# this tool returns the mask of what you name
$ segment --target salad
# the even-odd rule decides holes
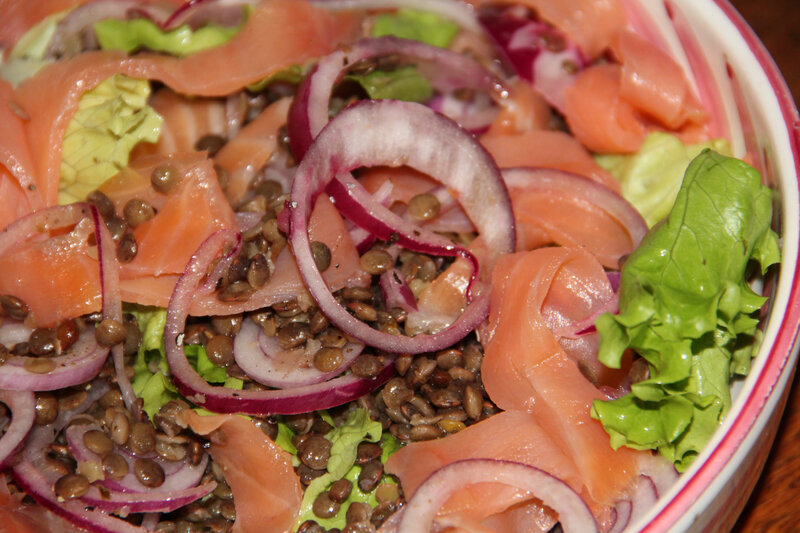
[[[709,97],[651,35],[635,5],[624,1],[197,0],[183,1],[41,0],[0,3],[0,227],[0,523],[10,531],[248,532],[623,531],[648,511],[702,450],[731,407],[731,384],[747,374],[760,340],[759,322],[767,298],[758,291],[780,260],[769,189],[747,159],[733,158],[725,125]]]

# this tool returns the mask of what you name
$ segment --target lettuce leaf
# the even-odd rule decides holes
[[[246,88],[248,91],[256,93],[264,90],[272,83],[281,81],[297,85],[304,79],[307,69],[299,64],[293,64],[272,74],[256,82],[247,85]]]
[[[94,28],[100,47],[105,50],[118,50],[131,53],[142,48],[158,52],[162,52],[181,57],[189,55],[225,44],[243,27],[244,23],[231,27],[209,24],[195,30],[186,25],[181,26],[169,31],[165,31],[157,24],[145,17],[126,20],[109,19],[95,23]]]
[[[45,58],[48,48],[59,22],[68,14],[70,10],[48,16],[33,26],[20,37],[12,49],[0,63],[0,76],[15,87],[25,79],[33,75],[46,65],[54,60]],[[0,60],[3,56],[0,52]]]
[[[346,75],[344,79],[355,81],[362,87],[371,99],[391,99],[418,102],[425,102],[433,96],[433,89],[429,81],[413,66],[408,66],[389,71],[378,70],[362,75]]]
[[[79,102],[78,109],[66,129],[62,147],[61,180],[59,184],[59,203],[65,204],[84,200],[88,194],[127,165],[131,150],[140,142],[157,142],[163,120],[147,103],[150,92],[149,82],[117,74],[105,80],[93,89],[84,93]]]
[[[601,315],[595,324],[601,336],[598,358],[607,366],[619,369],[622,353],[630,347],[648,362],[650,377],[632,386],[632,393],[614,401],[594,401],[591,415],[602,422],[615,449],[623,445],[639,449],[655,449],[674,462],[679,471],[685,469],[706,444],[731,405],[730,379],[747,373],[759,341],[758,312],[766,299],[753,291],[746,281],[751,262],[759,263],[762,274],[780,258],[777,236],[770,228],[772,216],[771,191],[762,185],[759,173],[744,162],[706,150],[691,162],[669,217],[653,229],[623,265],[620,290],[620,313]]]
[[[399,9],[393,14],[383,14],[376,17],[371,33],[372,37],[377,37],[390,35],[402,38],[415,40],[443,48],[448,47],[459,31],[459,25],[434,13],[407,9]]]
[[[650,133],[638,152],[630,155],[599,155],[595,157],[599,164],[614,175],[621,183],[623,196],[641,213],[650,228],[669,213],[682,182],[685,171],[691,161],[705,149],[712,149],[725,155],[731,155],[731,149],[727,140],[719,139],[686,146],[677,136],[663,132]]]
[[[354,502],[368,503],[372,508],[378,504],[374,491],[365,494],[358,486],[358,476],[361,470],[360,466],[355,465],[358,445],[362,442],[380,442],[383,448],[382,461],[399,448],[398,441],[390,435],[382,438],[382,427],[380,423],[371,419],[367,410],[359,408],[350,412],[344,423],[330,431],[325,437],[332,443],[331,454],[327,467],[327,473],[313,480],[305,490],[296,527],[308,520],[313,520],[326,529],[344,528],[346,524],[346,512],[350,504]],[[341,504],[339,513],[332,517],[324,519],[316,516],[312,509],[313,503],[320,494],[329,489],[334,482],[342,478],[350,480],[353,486],[350,496]],[[390,476],[384,476],[379,483],[395,483]]]
[[[151,419],[163,405],[171,400],[183,398],[172,383],[163,340],[166,321],[166,309],[152,307],[132,306],[125,309],[136,317],[142,336],[142,340],[134,366],[134,376],[132,383],[134,393],[143,400],[143,409]],[[239,390],[243,388],[243,380],[228,376],[225,368],[216,365],[208,358],[205,348],[200,345],[185,345],[184,350],[190,363],[208,383],[219,384]]]

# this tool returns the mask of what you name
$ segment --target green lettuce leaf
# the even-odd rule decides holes
[[[372,37],[377,37],[390,35],[402,38],[415,40],[443,48],[448,47],[459,31],[459,25],[434,13],[405,9],[399,9],[395,13],[378,15],[375,20],[371,33]]]
[[[597,162],[619,180],[622,186],[622,194],[642,215],[650,227],[662,219],[669,213],[682,182],[685,171],[691,161],[705,149],[712,149],[725,155],[731,155],[731,149],[727,140],[719,139],[686,146],[677,136],[663,132],[650,133],[636,154],[626,155],[596,155]]]
[[[304,79],[307,69],[299,64],[293,64],[256,82],[250,84],[246,86],[247,90],[254,93],[261,92],[271,84],[275,82],[286,82],[292,84],[297,85]]]
[[[48,16],[33,26],[19,38],[17,42],[8,54],[3,58],[0,52],[0,76],[15,87],[25,79],[32,76],[42,68],[54,60],[46,58],[48,48],[59,22],[64,19],[71,10],[67,10]]]
[[[390,435],[382,441],[382,428],[379,422],[371,420],[367,411],[360,408],[350,412],[346,420],[341,426],[335,427],[325,437],[332,443],[331,454],[327,467],[327,473],[313,480],[305,490],[296,527],[308,520],[313,520],[326,529],[338,528],[342,529],[346,524],[346,512],[350,504],[354,502],[367,503],[373,507],[378,504],[374,492],[365,493],[359,489],[357,481],[362,467],[355,465],[358,444],[362,442],[381,442],[383,449],[382,460],[398,448],[398,441]],[[334,482],[343,478],[350,480],[353,484],[353,488],[348,498],[341,504],[339,513],[332,517],[324,519],[316,516],[311,508],[318,495],[329,489]],[[396,483],[388,476],[384,476],[380,483]]]
[[[433,88],[428,80],[413,66],[408,66],[389,71],[378,70],[362,75],[346,75],[344,79],[355,81],[362,87],[371,99],[391,99],[418,102],[425,102],[433,96]]]
[[[772,216],[771,191],[761,184],[759,173],[744,162],[706,150],[691,162],[669,217],[652,229],[622,267],[619,315],[603,314],[595,324],[601,336],[598,358],[607,366],[618,369],[623,352],[631,347],[649,363],[649,378],[633,385],[631,394],[614,401],[595,401],[591,415],[602,422],[615,448],[624,445],[639,449],[655,449],[673,461],[679,470],[684,470],[709,439],[731,405],[730,381],[736,374],[746,374],[758,344],[758,311],[766,300],[751,289],[746,278],[751,260],[760,264],[762,274],[780,258],[777,237],[770,227]]]
[[[79,102],[78,109],[66,129],[62,147],[61,180],[59,184],[59,203],[65,204],[84,200],[88,194],[127,165],[131,150],[140,142],[157,142],[163,120],[147,103],[150,92],[149,81],[133,79],[119,73],[105,80],[93,89],[84,93]]]
[[[134,393],[143,400],[143,409],[151,419],[163,405],[171,400],[183,398],[172,383],[163,340],[166,321],[166,309],[153,307],[131,306],[125,310],[135,316],[142,334],[142,340],[134,365],[134,376],[132,383]],[[208,358],[205,348],[200,345],[185,345],[184,350],[190,363],[205,380],[214,384],[222,384],[227,387],[239,390],[243,388],[243,380],[228,376],[225,368],[216,365]]]
[[[243,27],[244,23],[233,27],[227,27],[214,24],[209,24],[195,30],[186,25],[181,26],[169,31],[165,31],[157,24],[147,18],[136,18],[128,20],[109,19],[95,23],[94,27],[100,47],[105,50],[118,50],[131,53],[142,48],[154,51],[167,53],[176,56],[186,56],[225,44]]]

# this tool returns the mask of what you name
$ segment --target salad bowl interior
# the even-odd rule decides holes
[[[712,127],[731,140],[734,155],[752,163],[773,191],[774,213],[773,226],[781,237],[781,266],[776,279],[767,281],[761,290],[771,297],[761,345],[750,375],[733,386],[734,403],[726,420],[707,447],[680,480],[633,529],[643,531],[726,531],[732,528],[752,489],[765,462],[781,416],[797,357],[796,336],[800,314],[797,272],[799,215],[798,210],[798,115],[792,97],[775,64],[752,30],[727,1],[668,0],[628,3],[631,19],[638,30],[667,46],[693,79],[699,97],[716,118]]]
[[[159,530],[159,520],[184,521],[196,501],[214,491],[217,482],[229,484],[226,505],[236,512],[220,521],[233,531],[309,531],[307,523],[331,531],[355,530],[346,526],[345,496],[324,510],[314,507],[332,501],[333,484],[359,474],[366,463],[379,475],[363,494],[367,515],[368,531],[413,533],[479,522],[466,511],[486,512],[480,530],[506,531],[504,519],[516,521],[520,531],[547,531],[662,532],[729,531],[734,525],[766,461],[785,404],[798,355],[797,337],[800,326],[800,179],[800,116],[780,72],[759,40],[727,0],[599,0],[596,4],[613,4],[619,39],[592,52],[592,43],[573,44],[588,28],[579,27],[566,39],[531,0],[514,5],[508,0],[487,1],[483,11],[478,0],[328,0],[256,2],[252,0],[173,1],[183,7],[167,12],[141,10],[139,20],[159,34],[198,13],[192,9],[233,7],[245,19],[219,48],[212,46],[206,55],[185,58],[148,50],[122,53],[116,48],[81,51],[77,57],[56,57],[45,74],[62,72],[65,81],[51,112],[34,113],[37,97],[51,95],[47,75],[37,75],[15,87],[0,85],[28,108],[8,99],[0,130],[18,131],[33,147],[39,127],[60,146],[67,146],[65,132],[53,127],[68,106],[73,114],[84,111],[82,89],[129,81],[150,96],[150,81],[156,91],[142,113],[156,113],[152,106],[164,104],[169,110],[189,108],[209,94],[208,103],[233,122],[225,135],[198,135],[184,154],[158,146],[169,154],[141,152],[96,189],[76,196],[61,175],[71,153],[31,151],[29,160],[44,159],[55,185],[42,192],[33,183],[19,190],[44,204],[62,202],[61,180],[65,183],[68,203],[33,209],[13,222],[12,238],[0,243],[0,255],[14,244],[55,240],[67,226],[93,267],[91,281],[97,276],[97,301],[102,301],[102,318],[81,332],[81,344],[64,355],[64,361],[79,361],[44,370],[44,377],[25,367],[19,372],[33,381],[23,386],[12,381],[12,371],[0,372],[0,404],[7,404],[16,419],[15,432],[5,430],[6,414],[0,410],[0,437],[12,433],[5,451],[0,438],[0,475],[7,466],[15,505],[25,492],[40,504],[82,528],[88,524],[102,532]],[[658,119],[646,126],[657,136],[671,131],[688,148],[695,126],[702,129],[704,143],[696,145],[699,163],[686,171],[686,189],[681,185],[680,200],[658,198],[667,212],[674,202],[676,215],[646,213],[613,187],[624,187],[602,165],[615,166],[614,156],[640,155],[634,149],[607,147],[616,131],[600,130],[601,143],[581,138],[581,128],[592,121],[592,109],[578,106],[570,115],[567,104],[606,103],[596,85],[581,85],[583,92],[567,92],[577,86],[576,71],[597,67],[591,74],[616,66],[614,56],[638,48],[650,49],[647,74],[662,69],[676,75],[661,83],[645,81],[659,90],[680,77],[679,88],[668,87],[662,100],[683,100],[681,131],[643,104],[639,118]],[[70,448],[67,457],[82,469],[101,464],[84,438],[90,430],[101,441],[119,416],[151,431],[154,424],[170,438],[180,435],[180,450],[190,449],[192,460],[164,460],[172,485],[161,491],[125,491],[145,485],[135,478],[124,483],[99,477],[90,480],[70,461],[68,474],[49,464],[42,450],[60,439]],[[553,171],[546,162],[500,163],[501,156],[492,154],[490,128],[499,123],[499,136],[525,140],[522,151],[539,142],[544,153],[551,144],[521,136],[535,125],[520,126],[519,136],[507,135],[507,111],[520,119],[516,99],[543,107],[548,138],[566,140],[591,164],[592,180],[573,174],[572,168]],[[381,10],[400,7],[441,10],[464,28],[468,46],[457,39],[451,48],[377,32],[348,42],[337,10],[362,10],[350,29],[354,35],[375,31]],[[556,204],[557,215],[595,233],[577,245],[546,241],[524,251],[517,237],[523,233],[512,209],[512,197],[524,191],[537,201],[522,207],[539,215],[544,186],[574,193],[576,204]],[[165,235],[175,225],[166,213],[175,205],[203,205],[203,213],[189,212],[187,218],[209,218],[208,227],[169,233],[169,245],[176,244],[174,272],[161,278],[162,266],[148,265],[146,281],[157,281],[158,301],[142,296],[134,257],[148,257],[150,241],[133,236],[132,229],[153,219]],[[577,321],[555,303],[512,297],[536,285],[528,275],[540,269],[538,251],[564,253],[544,258],[553,265],[575,261],[555,283],[556,274],[548,274],[557,301],[560,289],[585,305],[583,287],[598,281],[592,312],[583,308]],[[279,70],[252,50],[265,49],[258,40],[281,20],[299,21],[288,47],[298,46],[297,57],[315,57],[309,71]],[[387,179],[375,193],[359,185],[374,176],[372,167],[408,167],[394,170],[420,172],[440,183],[399,203],[400,216],[393,211],[393,183]],[[623,228],[627,240],[623,251],[600,259],[601,251],[578,250],[613,229],[596,228],[573,207],[591,196],[598,196],[604,217]],[[386,62],[391,76],[410,74],[426,89],[410,100],[371,93],[353,80]],[[36,391],[65,391],[92,378],[83,402],[53,422],[36,422]],[[6,313],[11,317],[3,328],[24,330],[24,351],[33,335],[26,329],[37,320],[46,324],[40,313],[59,306],[43,297],[40,310],[29,310],[22,299],[10,299],[12,285],[4,299],[25,307],[20,316],[0,310],[0,327]],[[208,57],[255,69],[245,77],[261,82],[247,85],[232,77],[206,80]],[[631,392],[647,391],[652,384],[672,400],[670,412],[648,419],[643,413],[663,398],[644,395],[615,404],[636,409],[616,412],[607,406]],[[250,134],[261,140],[268,138],[271,147],[254,169],[235,173],[247,158],[236,155],[234,137],[253,150]],[[470,494],[466,506],[449,512],[446,504],[469,492],[460,489],[474,485],[493,491],[491,483],[509,485],[510,492],[497,491],[497,502]],[[425,230],[421,221],[437,217],[443,201],[448,209],[460,206],[457,230]],[[313,12],[331,29],[331,43],[350,43],[309,51],[302,48],[314,38]],[[284,493],[292,497],[276,520],[287,525],[264,525],[261,514],[248,515],[249,510],[282,500]],[[73,25],[84,24],[94,1],[65,15],[67,23],[48,21],[69,37]],[[454,382],[456,397],[417,398],[425,385],[433,397],[438,391],[426,381],[439,364],[436,387]],[[656,197],[664,175],[647,167],[636,187]],[[137,446],[126,437],[105,447],[127,453],[124,465],[136,465]],[[124,198],[121,190],[140,179],[155,207],[139,198]],[[134,247],[117,246],[108,230],[111,219],[120,225]],[[564,350],[555,359],[541,336],[526,335],[525,328],[534,325]],[[452,270],[457,290],[437,293],[438,273]],[[695,284],[696,292],[673,291],[666,273],[673,268],[672,277]],[[650,306],[626,315],[631,293],[649,298]],[[422,304],[449,303],[456,315],[442,320],[435,305],[428,315]],[[550,2],[580,20],[579,0]],[[122,414],[100,408],[110,386],[119,388],[111,392]],[[87,482],[84,492],[62,492],[64,478]],[[418,198],[434,203],[430,209],[418,217],[409,205]],[[202,66],[198,80],[187,82],[180,69],[194,66]],[[566,346],[575,340],[572,351],[589,347],[590,357],[574,361]],[[633,284],[638,266],[647,262],[651,279]],[[100,432],[72,422],[90,409],[89,423],[98,425]],[[599,371],[621,369],[611,385],[600,378]],[[123,198],[104,216],[99,204],[113,202],[106,194]],[[246,456],[247,467],[228,469],[226,461]],[[729,262],[737,263],[736,288],[726,276]],[[457,449],[453,457],[425,464],[443,450]],[[574,437],[553,420],[557,415],[580,434]],[[4,531],[3,506],[5,485],[0,484],[0,532]],[[540,359],[523,357],[537,345],[545,346]],[[213,153],[204,143],[210,136],[223,143]],[[418,379],[411,365],[419,361],[428,374]],[[485,66],[469,54],[485,47]],[[132,210],[143,205],[150,208],[142,222]],[[267,486],[273,492],[253,493],[240,487]],[[104,20],[91,27],[90,35],[103,35]],[[730,260],[732,248],[749,251],[739,260]],[[628,343],[617,349],[621,339],[656,341],[651,344]],[[706,299],[707,286],[720,280],[718,291]],[[704,205],[686,200],[689,195],[712,199]],[[479,256],[489,273],[484,280],[478,273]],[[675,304],[670,314],[656,315],[662,305]],[[340,268],[344,273],[335,290],[331,280]],[[124,357],[135,355],[132,378]],[[531,508],[541,513],[541,523],[532,524]],[[22,367],[28,359],[25,350],[13,363]],[[299,423],[290,427],[286,417],[300,414]],[[109,0],[102,5],[118,9],[123,2]],[[656,306],[654,294],[663,288],[666,294]],[[125,334],[114,336],[106,331],[110,324]],[[630,331],[648,321],[646,334]],[[323,242],[322,229],[329,229],[331,245]],[[433,271],[416,280],[417,272],[427,266]],[[0,152],[0,173],[10,167]],[[658,227],[677,231],[661,238]],[[275,461],[268,469],[261,461],[268,455]],[[531,84],[514,85],[525,76],[529,74]],[[736,190],[737,181],[747,182],[749,189]],[[604,487],[612,472],[621,478]],[[744,230],[726,231],[743,220]],[[505,429],[509,438],[499,439],[497,429]],[[750,292],[741,274],[753,279]],[[381,315],[366,303],[374,298]],[[724,227],[705,223],[719,217]],[[705,267],[706,262],[720,264],[717,271]],[[409,276],[397,269],[409,262]],[[589,426],[589,415],[604,425]],[[518,50],[534,49],[533,59]],[[500,77],[506,66],[515,76]],[[260,475],[258,484],[249,479],[255,471]],[[360,456],[363,441],[370,457]],[[291,280],[279,288],[284,272]],[[702,168],[703,182],[692,176]],[[698,313],[679,317],[685,308]],[[625,431],[638,434],[621,441]],[[451,39],[462,30],[455,23]],[[722,146],[718,154],[704,148]],[[724,347],[725,365],[717,357]],[[239,431],[255,439],[236,438]],[[635,68],[630,78],[644,77]],[[605,120],[616,127],[616,115]],[[575,154],[563,158],[578,164]],[[241,4],[258,9],[242,12]],[[505,25],[515,28],[508,39]],[[549,387],[548,378],[558,382],[558,387]],[[680,325],[689,331],[672,334]],[[645,90],[639,104],[652,95]],[[386,489],[377,497],[378,482]],[[447,25],[434,19],[437,30]],[[114,217],[121,206],[124,219]],[[571,282],[580,275],[586,284]],[[486,421],[496,425],[468,426]],[[549,497],[539,500],[539,489]],[[522,277],[507,282],[513,273]],[[507,451],[498,447],[513,442]],[[661,457],[649,451],[658,447]],[[684,176],[683,165],[675,177]],[[497,444],[498,450],[481,448]],[[681,246],[690,240],[694,248]],[[427,256],[443,256],[435,262]],[[763,267],[759,277],[756,262]],[[231,172],[220,161],[231,164]]]

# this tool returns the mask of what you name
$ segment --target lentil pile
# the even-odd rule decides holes
[[[377,376],[387,359],[393,359],[397,375],[380,388],[354,402],[330,410],[328,422],[317,413],[251,419],[274,441],[282,424],[289,430],[297,459],[296,471],[304,487],[326,472],[332,444],[325,436],[355,409],[365,409],[397,443],[435,439],[460,430],[498,411],[484,393],[480,378],[482,348],[473,335],[449,349],[415,356],[388,354],[366,348],[347,371],[363,379]],[[73,456],[63,430],[47,450],[46,462],[62,474],[52,489],[60,501],[84,497],[96,480],[104,477],[120,481],[131,472],[142,486],[156,490],[165,482],[165,465],[187,463],[197,467],[210,441],[180,424],[180,412],[191,407],[185,400],[170,400],[149,420],[140,420],[125,407],[110,357],[96,381],[108,383],[107,392],[92,400],[90,386],[36,393],[36,425],[52,424],[63,413],[74,413],[67,427],[81,424],[91,428],[83,433],[82,445],[101,459],[88,467]],[[245,320],[255,322],[265,335],[276,338],[282,350],[302,350],[300,365],[312,365],[321,372],[340,371],[344,361],[343,348],[352,339],[329,323],[324,314],[305,298],[292,298],[252,312],[218,317],[191,317],[185,329],[184,345],[202,345],[209,360],[229,376],[241,380],[243,389],[267,390],[240,369],[234,359],[234,340]],[[217,298],[223,302],[243,302],[269,281],[274,272],[274,261],[287,244],[287,235],[280,229],[278,217],[288,198],[284,182],[271,178],[286,172],[284,165],[294,165],[284,138],[272,163],[254,178],[236,212],[258,214],[257,222],[243,231],[241,252],[217,285]],[[344,512],[346,527],[326,529],[311,518],[299,524],[299,533],[372,533],[405,502],[400,485],[383,471],[381,443],[363,442],[357,447],[357,479],[338,479],[314,499],[312,509],[315,519],[327,519]],[[346,287],[334,295],[351,314],[379,330],[396,335],[416,333],[405,327],[406,311],[386,307],[377,277],[396,267],[417,295],[450,264],[451,260],[405,251],[393,254],[390,243],[378,242],[360,256],[361,268],[373,278],[369,287]],[[127,313],[123,321],[103,320],[99,313],[65,321],[54,328],[32,328],[28,340],[8,346],[0,344],[0,364],[9,354],[32,356],[26,369],[38,374],[53,370],[52,357],[68,352],[80,333],[92,326],[99,346],[124,345],[126,375],[134,377],[134,365],[143,337],[134,315]],[[156,532],[229,532],[236,517],[233,496],[221,469],[209,461],[200,483],[212,480],[218,484],[211,495],[164,516],[155,525]],[[157,212],[145,199],[131,198],[119,213],[107,195],[96,189],[87,198],[99,211],[111,233],[120,263],[131,262],[138,253],[133,230],[153,217]],[[438,199],[429,193],[413,197],[407,207],[409,215],[420,222],[437,216],[440,208]],[[173,165],[160,165],[153,170],[150,179],[155,190],[168,196],[183,178]],[[283,83],[275,91],[241,98],[248,103],[246,115],[252,118],[269,102],[286,93]],[[28,312],[25,302],[11,295],[0,296],[4,315],[17,320],[25,320]],[[198,138],[195,148],[214,156],[228,140],[216,134]],[[331,252],[324,243],[314,241],[311,250],[320,272],[330,268]],[[377,503],[346,502],[354,487]],[[466,244],[474,236],[451,234],[453,241]],[[223,170],[217,168],[220,181],[227,179]],[[127,458],[117,452],[127,450]]]

